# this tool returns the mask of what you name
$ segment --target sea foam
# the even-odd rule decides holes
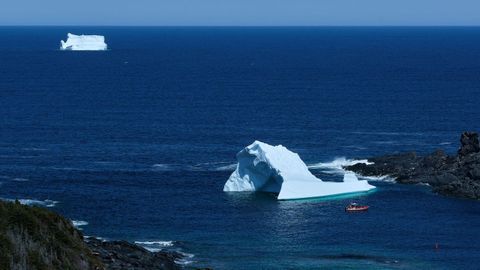
[[[136,244],[143,245],[156,245],[164,247],[170,247],[174,245],[173,241],[135,241]]]
[[[369,165],[374,163],[372,163],[365,159],[358,160],[352,159],[348,159],[344,157],[339,157],[332,160],[334,161],[316,163],[308,165],[309,170],[310,169],[321,169],[327,172],[338,173],[339,173],[343,174],[345,170],[344,169],[345,166],[351,166],[356,164],[363,163]]]
[[[348,159],[344,157],[339,157],[332,160],[334,161],[316,163],[308,165],[308,169],[316,169],[320,170],[325,173],[343,175],[347,172],[344,167],[362,163],[368,165],[375,164],[372,162],[370,162],[366,159],[359,159],[361,160],[353,159]],[[378,176],[363,176],[357,174],[358,178],[361,180],[375,181],[388,182],[395,182],[395,178],[388,175]]]
[[[76,229],[82,229],[80,228],[79,227],[88,225],[89,223],[85,221],[81,220],[72,220],[72,224],[76,227],[78,228]]]
[[[171,249],[174,245],[174,241],[135,241],[134,243],[141,246],[146,249],[152,252],[158,252],[164,250],[173,250]],[[175,250],[173,251],[178,251],[176,250]]]

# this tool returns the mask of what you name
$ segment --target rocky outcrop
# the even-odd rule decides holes
[[[182,254],[167,251],[151,252],[137,245],[124,241],[102,241],[92,237],[84,239],[80,231],[76,229],[70,221],[55,213],[40,207],[23,205],[18,202],[6,202],[0,200],[0,270],[62,270],[66,269],[73,270],[102,270],[107,269],[118,270],[122,269],[135,270],[171,270],[182,269],[175,261],[184,258]]]
[[[183,255],[175,252],[159,251],[161,252],[151,252],[137,245],[124,241],[103,241],[89,236],[85,241],[95,256],[101,259],[101,260],[107,269],[118,270],[122,269],[137,270],[149,270],[158,269],[171,270],[182,269],[175,261],[183,258]]]
[[[461,145],[458,151],[458,156],[460,157],[467,156],[470,154],[474,153],[478,153],[480,150],[478,135],[476,132],[463,132],[461,136],[460,143],[461,141]]]
[[[414,152],[368,158],[368,161],[374,163],[369,165],[361,163],[345,167],[345,169],[350,170],[365,176],[383,176],[388,175],[395,178],[400,183],[426,183],[432,186],[435,191],[445,195],[475,199],[480,199],[480,147],[478,139],[478,134],[474,132],[464,132],[461,136],[460,141],[461,145],[456,156],[449,156],[443,150],[438,150],[431,154],[424,156],[419,156]]]

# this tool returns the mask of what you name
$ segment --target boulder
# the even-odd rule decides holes
[[[461,145],[458,151],[458,155],[460,158],[468,155],[472,153],[476,153],[480,151],[480,147],[478,137],[478,133],[474,132],[463,132],[460,141]]]

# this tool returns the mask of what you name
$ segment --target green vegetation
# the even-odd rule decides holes
[[[34,270],[55,269],[103,269],[102,263],[93,255],[83,241],[83,237],[79,231],[74,228],[70,221],[67,220],[59,215],[41,207],[33,207],[22,205],[18,202],[6,202],[0,201],[0,270],[17,269],[30,269]]]

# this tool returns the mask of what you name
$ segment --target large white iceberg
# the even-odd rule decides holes
[[[68,36],[67,41],[61,40],[61,44],[60,49],[63,50],[88,51],[99,50],[106,50],[107,46],[104,36],[98,35],[76,35],[69,33],[66,35]]]
[[[228,192],[241,191],[261,191],[278,193],[278,200],[300,199],[313,198],[370,191],[375,188],[366,181],[360,181],[354,173],[347,172],[344,177],[343,182],[325,182],[315,177],[308,169],[306,165],[300,158],[298,154],[292,152],[282,145],[273,146],[259,141],[255,141],[237,154],[238,165],[236,169],[231,175],[225,184],[224,191]]]

